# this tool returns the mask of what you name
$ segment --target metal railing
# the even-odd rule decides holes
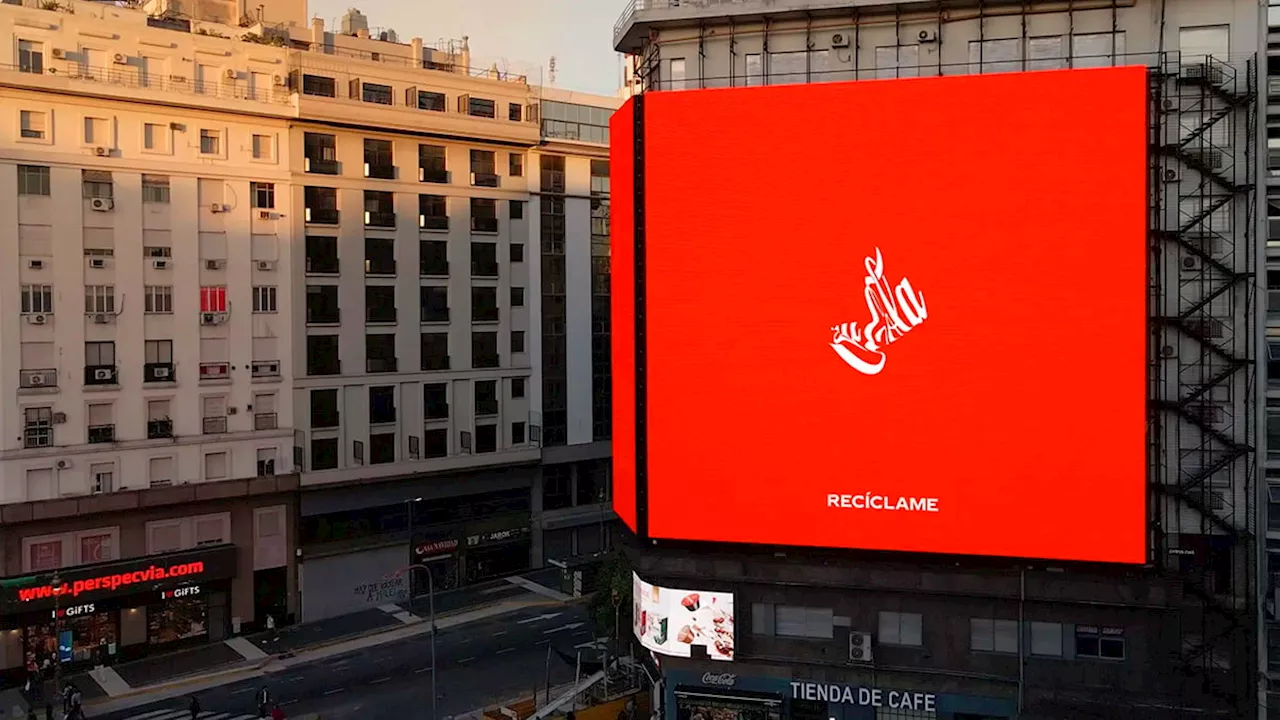
[[[217,416],[215,417],[204,417],[202,423],[202,428],[203,434],[221,434],[227,432],[227,418],[224,416]]]
[[[197,80],[175,75],[163,75],[143,73],[135,69],[121,69],[93,67],[68,62],[65,70],[46,65],[42,74],[55,77],[81,81],[87,86],[96,84],[107,87],[148,90],[169,94],[173,93],[219,99],[241,100],[273,104],[290,104],[292,91],[286,87],[253,88],[244,83]],[[0,70],[26,74],[35,74],[17,65],[0,64]]]
[[[56,369],[52,368],[45,368],[41,369],[20,369],[20,388],[58,387],[58,374]]]
[[[160,419],[156,420],[149,420],[147,427],[147,437],[150,439],[156,439],[169,438],[173,437],[173,421],[170,419]]]
[[[277,413],[255,413],[254,418],[254,429],[259,431],[264,430],[273,430],[278,428],[278,417]]]

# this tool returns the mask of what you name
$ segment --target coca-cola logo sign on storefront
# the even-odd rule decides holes
[[[707,672],[702,677],[702,683],[709,686],[728,687],[732,687],[736,682],[736,674],[728,673],[715,673]]]

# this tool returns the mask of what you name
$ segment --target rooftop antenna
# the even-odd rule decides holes
[[[549,62],[548,77],[550,86],[554,86],[556,82],[556,57],[551,55]]]

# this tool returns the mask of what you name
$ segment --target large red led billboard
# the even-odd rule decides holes
[[[653,93],[632,100],[613,118],[613,298],[615,501],[619,515],[645,538],[1132,563],[1146,561],[1147,163],[1147,73],[1143,67],[1117,68]]]

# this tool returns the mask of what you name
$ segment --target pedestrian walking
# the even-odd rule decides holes
[[[271,720],[285,720],[285,715],[283,711],[279,705],[275,704],[272,710],[271,715]]]
[[[194,694],[190,696],[189,710],[191,719],[196,720],[201,712],[201,707],[197,697]]]
[[[260,690],[257,697],[258,702],[259,718],[266,718],[271,701],[269,692],[266,686],[263,686]]]

